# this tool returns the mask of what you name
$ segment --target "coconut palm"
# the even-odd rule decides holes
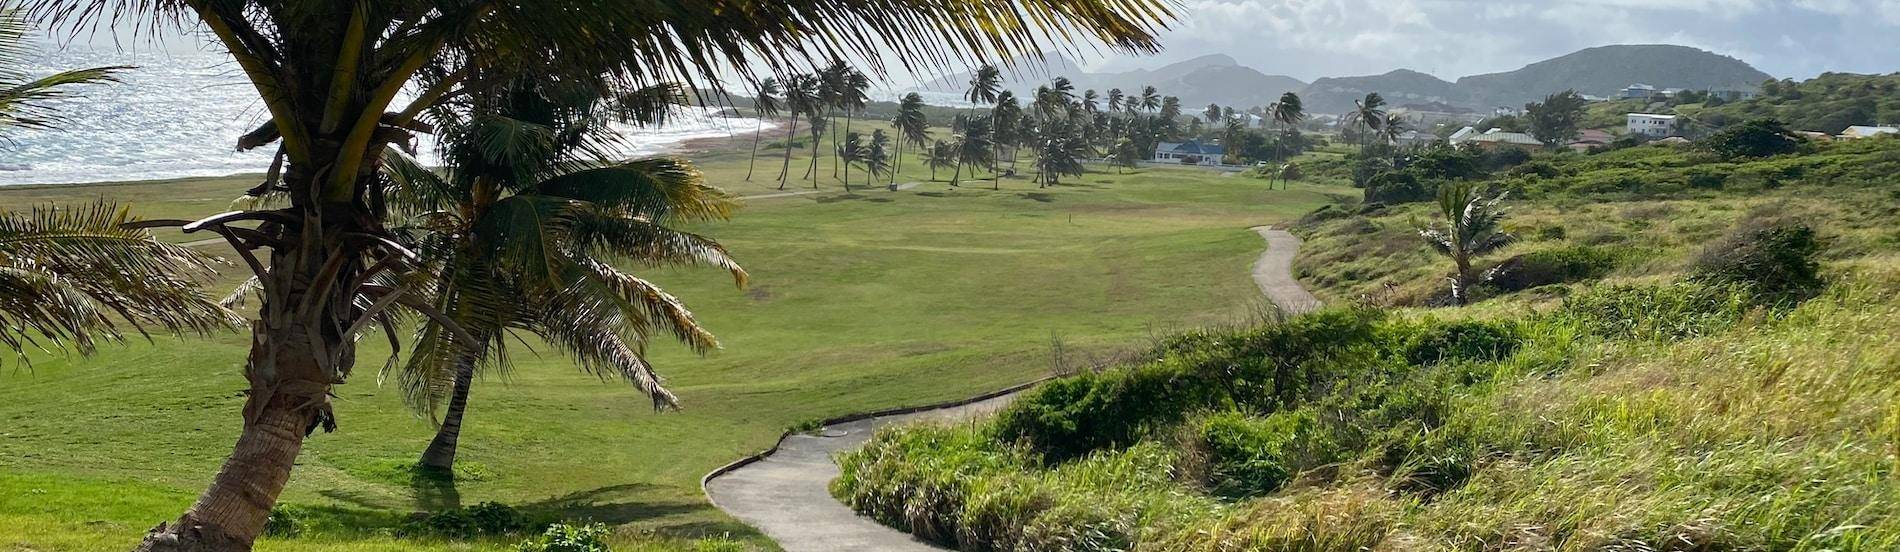
[[[1391,113],[1387,113],[1383,115],[1382,121],[1379,126],[1378,134],[1384,144],[1396,144],[1400,135],[1401,135],[1407,130],[1406,125],[1401,115]]]
[[[966,117],[962,122],[958,135],[954,141],[957,163],[957,169],[951,182],[951,186],[959,186],[962,167],[969,166],[974,173],[974,167],[991,165],[994,161],[994,137],[988,118]]]
[[[821,156],[819,148],[830,125],[830,120],[819,113],[812,113],[809,117],[808,133],[811,140],[811,150],[810,163],[808,167],[807,177],[811,180],[813,189],[818,189],[818,169]]]
[[[1210,103],[1203,109],[1202,116],[1208,124],[1215,124],[1223,121],[1221,107],[1215,103]]]
[[[1092,115],[1100,112],[1100,97],[1095,89],[1086,89],[1081,97],[1081,106],[1084,111]]]
[[[975,71],[968,82],[968,88],[964,96],[965,100],[974,106],[991,105],[997,101],[1001,82],[1001,72],[994,65],[984,64]]]
[[[1284,92],[1278,101],[1268,107],[1270,117],[1279,127],[1279,135],[1275,138],[1276,160],[1284,160],[1286,156],[1284,146],[1287,136],[1288,130],[1298,124],[1305,116],[1302,100],[1295,92]]]
[[[1111,113],[1120,113],[1125,110],[1124,97],[1123,91],[1118,88],[1112,88],[1107,92],[1106,106],[1106,110]]]
[[[785,90],[785,104],[791,115],[791,124],[786,135],[784,158],[781,170],[779,190],[783,190],[789,181],[789,164],[797,135],[799,118],[802,113],[815,121],[818,108],[816,90],[818,85],[816,77],[804,73],[787,78]]]
[[[1095,155],[1092,147],[1077,133],[1058,128],[1042,134],[1035,163],[1039,188],[1059,185],[1061,176],[1079,176],[1085,172],[1083,161]]]
[[[1437,196],[1438,208],[1445,226],[1419,229],[1419,234],[1434,250],[1454,260],[1455,274],[1450,279],[1452,286],[1452,300],[1459,305],[1468,304],[1469,288],[1476,283],[1477,275],[1472,266],[1472,259],[1495,250],[1509,243],[1512,238],[1500,229],[1504,213],[1500,206],[1506,194],[1489,195],[1487,188],[1481,184],[1463,181],[1441,183]]]
[[[958,166],[959,162],[955,145],[941,140],[936,140],[925,153],[925,161],[931,170],[931,180],[936,182],[938,169],[945,169]]]
[[[852,131],[845,131],[843,141],[835,155],[844,162],[843,177],[843,185],[846,192],[850,192],[849,183],[849,172],[853,163],[861,162],[865,155],[865,147],[862,134]]]
[[[852,69],[841,60],[835,58],[830,64],[817,72],[818,86],[818,102],[826,122],[825,128],[834,128],[836,111],[847,107],[846,97],[849,85],[849,76]],[[832,132],[831,142],[833,177],[837,178],[839,174],[838,159],[836,155],[839,135]],[[816,163],[809,175],[816,181]]]
[[[1383,125],[1386,119],[1385,101],[1377,92],[1366,94],[1363,99],[1355,100],[1355,110],[1347,114],[1346,121],[1349,126],[1359,126],[1362,133],[1362,145],[1369,145],[1372,137]]]
[[[873,181],[885,172],[891,170],[893,157],[891,150],[891,138],[883,129],[875,129],[872,134],[869,143],[864,149],[862,158],[867,174],[867,187],[871,186]],[[895,184],[893,179],[890,189],[895,190]]]
[[[902,153],[906,145],[924,146],[929,139],[928,126],[928,119],[923,110],[924,102],[920,94],[913,92],[904,96],[900,101],[897,113],[891,122],[897,134],[896,145],[896,153],[893,157],[894,168],[891,172],[891,183],[895,186],[895,180],[902,163]]]
[[[427,300],[480,344],[472,349],[457,347],[444,324],[428,320],[417,332],[414,353],[396,378],[411,406],[431,414],[445,399],[448,403],[436,435],[422,455],[421,465],[440,470],[452,469],[476,371],[507,369],[506,344],[514,333],[535,334],[576,359],[582,369],[600,376],[622,378],[650,397],[655,408],[678,406],[644,357],[649,336],[662,332],[703,353],[718,345],[677,299],[645,280],[614,267],[630,261],[650,266],[701,265],[727,270],[742,285],[746,275],[715,241],[669,228],[668,223],[725,219],[734,207],[733,199],[709,185],[690,163],[667,158],[608,163],[617,135],[609,122],[653,122],[651,107],[624,109],[569,92],[554,84],[523,79],[493,93],[476,96],[462,110],[436,110],[444,168],[432,172],[393,148],[385,156],[389,184],[385,196],[396,211],[398,235],[423,254],[429,278],[418,288]],[[660,106],[681,101],[677,88],[663,85],[642,91],[636,106]]]
[[[25,363],[27,349],[71,349],[90,355],[100,340],[119,341],[126,326],[143,335],[150,328],[179,333],[205,333],[238,325],[242,322],[197,286],[211,273],[211,259],[185,247],[157,241],[127,209],[107,201],[67,207],[45,206],[23,211],[0,211],[0,341]]]
[[[854,69],[848,69],[844,79],[844,86],[840,91],[840,106],[845,110],[846,122],[842,130],[846,133],[850,133],[853,120],[857,112],[861,111],[869,102],[868,92],[870,88],[869,78],[863,73]],[[848,165],[845,170],[848,174]]]
[[[1241,160],[1241,152],[1239,147],[1244,141],[1248,131],[1245,120],[1238,116],[1230,116],[1225,119],[1225,125],[1222,131],[1222,138],[1225,144],[1225,158],[1222,162],[1232,164],[1238,164]]]
[[[1094,38],[1122,51],[1154,51],[1157,28],[1172,18],[1168,3],[1157,0],[1119,0],[1109,7],[1095,0],[898,0],[843,4],[822,0],[705,0],[656,4],[648,2],[441,0],[381,0],[374,2],[291,0],[158,1],[24,0],[28,10],[70,37],[102,23],[152,29],[188,21],[219,42],[255,89],[269,121],[252,142],[276,143],[284,162],[283,181],[270,187],[285,193],[288,208],[214,216],[189,227],[228,236],[258,276],[265,298],[252,336],[242,430],[230,457],[198,500],[178,520],[148,533],[143,550],[246,550],[257,537],[287,481],[309,429],[337,427],[330,391],[354,366],[356,332],[394,303],[434,319],[443,316],[406,289],[371,284],[374,275],[415,270],[409,253],[389,238],[382,201],[372,193],[382,182],[380,162],[386,145],[409,142],[422,112],[496,81],[497,71],[554,76],[607,95],[627,85],[690,78],[714,84],[730,74],[811,61],[815,52],[838,52],[867,59],[944,60],[952,53],[988,58],[1035,54],[1047,39]],[[473,348],[473,336],[451,331]]]
[[[1155,86],[1145,86],[1137,99],[1137,108],[1142,111],[1151,112],[1158,110],[1162,104],[1161,96]]]
[[[782,91],[776,78],[766,78],[760,82],[754,95],[755,110],[759,119],[758,128],[755,133],[755,140],[748,166],[748,172],[745,180],[750,181],[756,164],[759,142],[763,135],[763,126],[768,118],[778,113],[783,106],[778,98]]]

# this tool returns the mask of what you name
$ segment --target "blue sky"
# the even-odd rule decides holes
[[[1900,0],[1181,0],[1184,17],[1164,39],[1167,50],[1154,59],[1086,59],[1084,65],[1120,69],[1145,67],[1211,53],[1225,53],[1256,69],[1310,80],[1317,77],[1381,73],[1398,67],[1423,71],[1449,80],[1472,74],[1504,71],[1587,47],[1611,44],[1683,44],[1739,58],[1777,77],[1808,78],[1825,71],[1884,73],[1900,71]]]

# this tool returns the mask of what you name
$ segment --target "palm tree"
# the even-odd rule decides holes
[[[1383,108],[1385,101],[1377,92],[1366,94],[1363,99],[1355,100],[1355,110],[1347,115],[1347,124],[1359,126],[1363,131],[1362,145],[1369,145],[1374,133],[1383,127],[1385,120],[1386,113]]]
[[[782,106],[777,97],[782,92],[776,78],[767,78],[760,82],[755,95],[754,103],[759,121],[751,156],[748,165],[748,172],[745,180],[750,182],[755,164],[760,140],[763,135],[763,125],[769,117],[778,113]]]
[[[1275,142],[1277,162],[1285,161],[1286,156],[1284,146],[1289,130],[1305,118],[1303,102],[1295,92],[1285,92],[1278,101],[1273,103],[1268,109],[1271,118],[1279,127],[1279,134],[1276,138]],[[1270,188],[1272,182],[1270,178]]]
[[[1444,228],[1432,227],[1419,229],[1419,234],[1433,249],[1453,260],[1456,270],[1451,280],[1453,301],[1459,305],[1467,305],[1470,287],[1476,283],[1476,274],[1471,265],[1472,259],[1495,250],[1509,243],[1512,238],[1501,230],[1501,223],[1504,213],[1500,206],[1506,194],[1500,193],[1492,198],[1484,185],[1463,181],[1440,184],[1437,198],[1440,214],[1445,222]]]
[[[789,165],[798,128],[799,116],[803,113],[816,121],[817,99],[816,95],[817,79],[813,75],[800,74],[791,76],[786,82],[785,95],[785,103],[791,115],[791,125],[786,134],[784,160],[781,170],[779,190],[783,190],[789,181]]]
[[[1000,163],[1003,158],[1002,150],[1006,145],[1016,143],[1022,130],[1020,114],[1022,110],[1013,92],[1008,90],[1003,90],[998,93],[996,101],[989,114],[992,152],[990,158],[996,166],[991,166],[993,187],[997,185],[996,180],[1000,178]]]
[[[1126,169],[1137,167],[1142,153],[1136,142],[1128,137],[1119,140],[1114,144],[1112,153],[1116,164],[1121,174],[1126,174]]]
[[[968,117],[963,120],[961,132],[955,141],[957,164],[957,170],[953,175],[952,186],[959,186],[961,175],[961,168],[965,166],[973,167],[990,165],[994,160],[994,137],[987,118]]]
[[[850,193],[849,182],[849,171],[852,164],[863,160],[865,153],[865,148],[862,135],[852,131],[845,131],[843,141],[835,155],[844,162],[843,177],[843,185],[846,192]]]
[[[1082,95],[1080,104],[1084,111],[1092,115],[1099,112],[1100,97],[1095,89],[1086,89]]]
[[[1221,107],[1214,103],[1210,103],[1204,109],[1202,116],[1208,124],[1215,124],[1223,121]]]
[[[870,86],[868,76],[854,69],[847,71],[844,82],[844,86],[841,90],[840,103],[845,110],[846,122],[843,131],[848,134],[855,114],[866,106],[869,101],[868,93]],[[848,173],[848,165],[845,172]]]
[[[129,67],[104,67],[64,71],[37,78],[29,78],[22,69],[30,50],[24,38],[31,26],[24,15],[10,0],[0,0],[0,132],[10,128],[33,129],[52,129],[66,121],[55,108],[57,101],[70,97],[73,89],[81,85],[117,82],[116,74]]]
[[[1118,88],[1111,88],[1108,92],[1106,103],[1106,108],[1109,113],[1121,113],[1125,108],[1123,91]]]
[[[1239,147],[1244,141],[1248,131],[1244,120],[1237,116],[1226,117],[1223,132],[1224,149],[1226,158],[1222,160],[1223,163],[1238,164],[1241,160],[1241,152]]]
[[[1046,39],[1094,38],[1123,51],[1154,52],[1156,32],[1173,16],[1162,0],[1118,0],[1111,8],[1093,0],[895,0],[841,5],[827,0],[707,0],[665,3],[544,0],[530,3],[487,0],[381,0],[374,2],[295,0],[160,1],[24,0],[29,11],[70,37],[107,22],[140,29],[195,21],[231,55],[271,118],[265,140],[276,144],[285,162],[281,185],[290,206],[280,209],[213,216],[189,227],[229,237],[264,289],[258,324],[253,325],[242,430],[229,458],[201,496],[178,520],[149,532],[143,550],[246,550],[257,537],[290,475],[309,429],[337,427],[330,393],[354,364],[355,333],[396,303],[430,318],[444,317],[406,288],[372,284],[373,276],[414,271],[409,252],[397,246],[384,224],[387,211],[373,193],[383,179],[379,164],[386,145],[410,141],[420,113],[493,82],[497,70],[558,77],[606,97],[627,84],[677,75],[711,83],[743,68],[811,59],[816,51],[912,60],[945,60],[952,52],[988,58],[1033,54]],[[476,347],[474,336],[451,331],[465,346]]]
[[[26,211],[0,211],[0,323],[0,341],[24,362],[27,349],[72,347],[81,354],[93,354],[99,340],[121,340],[121,326],[128,326],[142,334],[149,328],[202,334],[239,325],[242,321],[197,286],[210,274],[211,259],[186,247],[156,241],[144,227],[151,225],[131,218],[130,210],[106,201],[70,207],[43,206]],[[44,123],[56,119],[36,115]]]
[[[1077,133],[1063,131],[1066,129],[1053,129],[1042,137],[1035,164],[1038,175],[1039,187],[1059,186],[1061,175],[1080,176],[1085,170],[1082,160],[1094,156],[1093,148]]]
[[[882,129],[874,129],[869,144],[864,150],[862,158],[867,174],[867,187],[871,186],[873,181],[883,173],[891,169],[893,156],[890,150],[891,140],[888,134]],[[895,190],[896,186],[893,179],[890,189]]]
[[[968,87],[964,99],[973,106],[992,105],[997,101],[1001,82],[1001,72],[994,65],[984,64],[975,71],[968,83]]]
[[[813,113],[809,115],[810,123],[808,130],[811,140],[811,156],[807,176],[812,182],[813,189],[818,189],[818,168],[821,157],[819,148],[823,141],[823,137],[827,132],[830,120],[823,117],[818,113]]]
[[[928,140],[928,120],[923,110],[924,103],[920,94],[913,92],[903,97],[900,102],[897,114],[891,122],[898,136],[896,141],[898,153],[893,158],[898,168],[891,171],[891,184],[895,187],[897,174],[901,168],[903,148],[908,144],[924,146]]]
[[[1138,98],[1137,108],[1143,111],[1152,112],[1158,110],[1162,104],[1162,99],[1157,89],[1153,86],[1145,86]]]
[[[941,140],[936,140],[925,153],[925,161],[931,170],[931,180],[936,182],[938,169],[954,167],[960,163],[955,145]]]
[[[840,60],[834,58],[830,65],[818,71],[817,75],[819,84],[818,91],[819,103],[824,111],[823,117],[827,120],[826,128],[831,128],[835,123],[836,110],[846,107],[846,97],[851,69]],[[833,178],[837,178],[839,174],[838,159],[836,155],[839,135],[831,133]],[[811,175],[816,180],[816,163],[813,164]]]
[[[1390,144],[1396,144],[1399,136],[1405,132],[1406,126],[1402,116],[1397,114],[1385,113],[1380,124],[1378,133],[1381,138],[1383,143]]]
[[[457,347],[443,323],[427,322],[417,332],[415,351],[397,378],[411,407],[432,413],[444,398],[449,402],[435,437],[420,458],[424,468],[452,470],[471,387],[478,369],[506,367],[505,345],[514,332],[537,335],[577,359],[581,368],[602,377],[621,377],[649,396],[655,408],[678,407],[644,356],[649,335],[667,332],[702,354],[718,345],[676,298],[645,280],[613,267],[618,263],[712,266],[729,272],[742,286],[746,275],[716,241],[668,228],[667,223],[726,219],[735,205],[732,198],[706,184],[697,169],[685,161],[663,158],[621,162],[606,162],[618,134],[608,125],[625,114],[632,122],[652,122],[651,112],[625,111],[592,99],[567,94],[556,85],[524,79],[489,95],[475,97],[466,110],[438,110],[444,168],[432,172],[391,147],[383,161],[389,172],[387,198],[406,222],[396,228],[424,257],[430,278],[420,287],[429,302],[480,343],[470,351]],[[658,105],[681,100],[676,87],[651,87],[638,105]]]

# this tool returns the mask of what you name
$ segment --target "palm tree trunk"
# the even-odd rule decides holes
[[[818,169],[820,156],[819,147],[823,142],[823,136],[813,135],[812,156],[806,177],[812,181],[813,189],[817,189]],[[826,132],[829,133],[829,127]]]
[[[755,139],[751,155],[748,166],[748,172],[745,181],[749,182],[752,178],[758,152],[759,145],[763,134],[763,128],[764,118],[762,113],[755,133]]]
[[[798,124],[798,118],[795,112],[792,118],[789,132],[786,134],[785,145],[785,152],[783,165],[781,169],[779,190],[783,191],[789,179],[789,165],[793,148],[793,139],[796,135]]]
[[[1472,279],[1470,275],[1470,262],[1468,256],[1462,255],[1453,255],[1456,266],[1456,271],[1453,282],[1452,297],[1455,304],[1463,307],[1468,301],[1468,287]]]
[[[960,154],[954,169],[952,181],[951,182],[952,187],[959,187],[961,168],[963,165],[963,161]]]
[[[843,130],[845,135],[849,136],[851,125],[853,121],[853,112],[850,108],[846,108],[846,123]],[[850,166],[850,161],[845,159],[844,175],[847,191],[848,189],[848,177]]]
[[[421,456],[420,464],[424,467],[447,471],[452,470],[458,448],[459,437],[475,370],[475,359],[480,358],[481,352],[477,350],[458,362],[450,402],[436,434]]]
[[[256,410],[256,416],[246,422],[230,456],[200,498],[174,524],[161,524],[150,532],[136,550],[142,552],[248,551],[263,531],[272,507],[288,481],[308,428],[314,420],[315,410],[297,407],[309,400],[305,397],[275,394],[252,397],[246,401],[246,411]]]

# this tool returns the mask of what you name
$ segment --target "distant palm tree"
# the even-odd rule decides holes
[[[829,125],[829,120],[814,113],[812,117],[808,129],[811,140],[811,156],[807,176],[812,182],[813,189],[817,189],[819,176],[817,172],[821,156],[819,147],[823,144],[823,137],[827,132]]]
[[[753,175],[760,140],[763,135],[763,126],[768,118],[778,113],[783,106],[777,96],[783,93],[776,78],[766,78],[759,83],[754,102],[759,122],[745,180],[749,182]]]
[[[1241,160],[1240,146],[1244,141],[1248,132],[1245,120],[1237,116],[1231,116],[1225,119],[1225,126],[1223,130],[1224,151],[1225,157],[1221,162],[1231,164],[1238,164]]]
[[[928,139],[928,119],[924,112],[924,102],[920,94],[913,92],[904,96],[899,104],[897,113],[891,122],[897,134],[896,145],[897,154],[893,155],[894,169],[890,172],[893,186],[901,167],[903,158],[902,153],[907,145],[924,146]]]
[[[1155,86],[1145,86],[1138,98],[1137,108],[1143,111],[1152,112],[1158,110],[1162,104],[1161,96]]]
[[[1108,92],[1106,103],[1107,112],[1120,114],[1125,108],[1124,101],[1124,95],[1121,89],[1117,88],[1111,88]]]
[[[841,60],[834,59],[830,65],[818,71],[820,105],[824,108],[827,121],[826,128],[833,128],[837,110],[849,107],[847,97],[849,92],[851,68]],[[834,132],[831,136],[833,177],[837,178],[839,174],[838,159],[835,154],[837,150],[839,134]],[[813,168],[814,183],[816,166],[814,163]]]
[[[1004,90],[998,93],[996,102],[990,111],[992,152],[991,159],[993,163],[999,165],[1003,158],[1002,151],[1004,147],[1018,143],[1023,129],[1021,113],[1022,109],[1012,91]],[[999,166],[991,166],[993,187],[997,185],[996,180],[1000,178],[1001,171]]]
[[[1039,187],[1047,187],[1059,185],[1062,176],[1078,176],[1086,172],[1082,161],[1095,155],[1093,149],[1079,134],[1056,129],[1051,132],[1046,132],[1042,137],[1035,164]]]
[[[893,156],[890,149],[892,140],[888,134],[882,129],[875,129],[872,134],[868,145],[864,150],[862,158],[867,174],[867,187],[871,186],[873,181],[887,171],[891,171]],[[895,190],[896,186],[893,179],[890,189]]]
[[[1436,200],[1445,227],[1431,227],[1419,229],[1419,235],[1435,250],[1453,260],[1456,270],[1451,280],[1453,301],[1460,306],[1468,303],[1469,288],[1476,284],[1477,275],[1472,266],[1472,259],[1495,250],[1509,243],[1512,238],[1500,229],[1504,213],[1499,205],[1506,196],[1503,192],[1492,198],[1484,185],[1463,181],[1441,183]]]
[[[785,103],[791,114],[791,125],[786,134],[784,160],[781,170],[779,190],[783,190],[789,181],[789,166],[798,129],[799,118],[801,113],[816,121],[817,103],[816,89],[818,85],[816,77],[806,74],[792,75],[786,83],[785,94]]]
[[[845,86],[841,91],[840,101],[846,115],[846,122],[843,130],[846,134],[851,132],[851,124],[856,113],[864,108],[869,102],[868,92],[870,87],[870,83],[866,74],[853,69],[848,71],[844,82]],[[849,167],[845,167],[847,174]]]
[[[1215,124],[1222,121],[1222,111],[1220,106],[1214,103],[1210,103],[1204,109],[1202,116],[1208,124]]]
[[[1092,115],[1100,112],[1100,97],[1095,89],[1086,89],[1081,98],[1081,106],[1084,111]]]
[[[925,161],[931,170],[931,181],[937,181],[937,169],[945,169],[957,166],[960,162],[955,145],[941,140],[936,140],[925,153]]]
[[[1389,144],[1396,144],[1400,135],[1402,135],[1407,129],[1402,116],[1397,114],[1386,113],[1383,117],[1379,130],[1379,135],[1384,143]]]
[[[742,285],[746,275],[716,241],[668,228],[667,223],[723,220],[736,205],[731,197],[707,184],[691,163],[665,158],[608,163],[618,136],[608,124],[626,112],[587,98],[575,98],[556,87],[524,79],[488,96],[476,97],[466,113],[443,113],[437,117],[444,168],[432,171],[392,147],[382,160],[390,175],[386,199],[407,220],[396,227],[423,255],[430,281],[416,286],[428,300],[480,343],[471,350],[453,342],[442,322],[427,321],[418,329],[414,353],[396,378],[410,405],[431,413],[443,399],[449,402],[436,435],[422,456],[422,466],[451,470],[456,456],[471,386],[479,368],[505,369],[505,346],[514,331],[538,336],[577,359],[582,370],[624,379],[649,396],[656,409],[677,406],[644,356],[649,334],[670,333],[697,352],[712,350],[718,343],[676,299],[647,281],[613,267],[618,264],[713,266],[727,271]],[[669,86],[650,89],[653,96],[678,101],[678,90]]]
[[[1001,72],[994,65],[984,64],[975,71],[968,83],[968,87],[964,99],[974,106],[993,105],[997,100],[1001,82]]]
[[[1355,100],[1355,110],[1348,114],[1347,120],[1348,124],[1360,127],[1362,131],[1362,145],[1369,144],[1375,133],[1382,128],[1386,118],[1385,101],[1377,92],[1366,94],[1363,99]]]
[[[865,148],[862,135],[853,131],[845,131],[843,138],[843,142],[836,153],[837,157],[844,162],[843,175],[843,185],[846,192],[850,192],[849,181],[849,172],[852,164],[862,161],[865,155]]]
[[[1288,136],[1288,131],[1305,118],[1303,102],[1295,92],[1284,92],[1278,101],[1273,103],[1268,110],[1271,118],[1279,127],[1279,134],[1276,138],[1275,142],[1277,162],[1283,162],[1286,157],[1284,145]],[[1270,188],[1272,183],[1271,178],[1269,182]]]
[[[952,186],[958,186],[961,178],[961,168],[965,166],[974,167],[991,165],[994,160],[994,137],[987,118],[968,117],[964,119],[961,132],[955,142],[958,164],[958,169],[953,175]]]

